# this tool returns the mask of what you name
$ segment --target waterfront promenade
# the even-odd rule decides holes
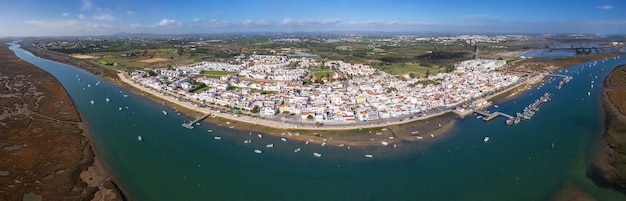
[[[393,118],[396,120],[380,120],[376,123],[366,122],[340,123],[330,122],[326,122],[321,126],[317,126],[312,120],[311,122],[287,120],[276,120],[226,113],[221,113],[211,109],[211,108],[200,107],[194,104],[193,102],[184,100],[181,101],[179,97],[175,97],[170,95],[166,95],[155,90],[141,85],[128,78],[126,74],[122,72],[118,73],[120,79],[124,82],[142,91],[150,94],[162,99],[184,107],[191,110],[205,114],[210,114],[227,119],[251,124],[280,129],[321,130],[345,130],[383,127],[393,125],[403,124],[415,121],[428,119],[434,117],[445,114],[452,111],[452,109],[448,109],[436,111],[423,115],[416,115],[412,118],[408,117],[402,118]],[[508,88],[485,97],[487,100],[500,95],[527,83],[531,83],[542,80],[539,76],[535,76],[518,83]]]

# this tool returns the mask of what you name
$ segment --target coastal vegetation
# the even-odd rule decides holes
[[[606,147],[605,159],[600,161],[598,166],[602,170],[602,174],[606,180],[621,189],[626,189],[626,88],[626,66],[617,67],[605,80],[605,93],[602,97],[605,112],[603,140],[605,141]]]

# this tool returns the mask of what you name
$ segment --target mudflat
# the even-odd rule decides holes
[[[80,115],[71,99],[63,87],[52,75],[37,67],[18,58],[3,41],[0,47],[0,112],[0,158],[0,200],[21,200],[25,198],[32,198],[36,200],[92,200],[97,193],[104,200],[103,194],[109,195],[106,200],[114,200],[123,198],[119,193],[102,193],[98,189],[106,189],[105,184],[111,192],[119,192],[109,179],[103,179],[97,184],[89,184],[81,179],[81,173],[86,172],[88,176],[82,176],[86,180],[92,180],[108,176],[99,164],[94,166],[95,154],[88,138],[87,130],[82,128],[83,124]],[[99,167],[98,177],[86,170]]]

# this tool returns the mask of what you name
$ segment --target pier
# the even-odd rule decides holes
[[[193,123],[194,124],[210,116],[212,114],[208,113],[210,114],[207,114],[203,116],[198,117],[194,120],[188,123],[182,123],[181,125],[186,128],[191,129],[195,128],[193,127]]]
[[[474,110],[474,112],[480,115],[484,116],[483,119],[485,121],[489,121],[499,116],[503,116],[512,119],[510,118],[514,118],[513,116],[500,112],[496,112],[490,113],[486,111],[478,110]]]

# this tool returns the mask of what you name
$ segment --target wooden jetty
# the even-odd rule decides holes
[[[186,128],[191,129],[195,128],[193,126],[193,125],[198,122],[201,121],[206,118],[210,116],[212,114],[208,113],[210,114],[207,114],[203,116],[198,117],[194,120],[188,123],[182,123],[181,125]]]
[[[480,115],[484,116],[483,119],[485,121],[489,121],[499,116],[503,116],[509,118],[514,118],[513,116],[500,112],[496,112],[490,113],[486,111],[478,110],[474,110],[474,112]]]

